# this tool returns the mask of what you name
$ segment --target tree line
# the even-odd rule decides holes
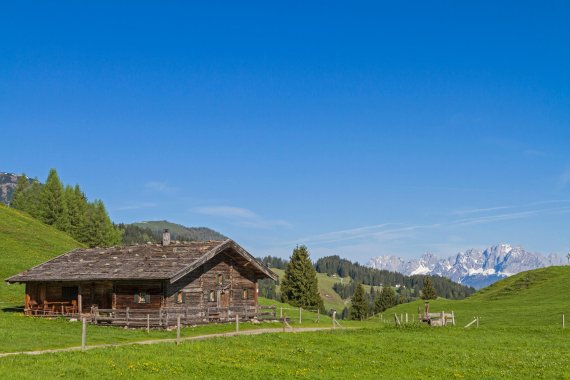
[[[404,298],[412,299],[419,295],[422,287],[425,276],[421,275],[406,276],[400,273],[384,270],[380,270],[364,266],[339,257],[338,255],[319,258],[315,264],[316,272],[343,277],[349,276],[352,280],[366,285],[375,286],[389,286],[394,287],[400,284]],[[438,295],[450,299],[462,299],[476,292],[474,288],[458,284],[444,277],[436,276],[429,276]],[[340,292],[346,292],[346,290],[339,287]]]
[[[19,178],[11,203],[11,207],[25,212],[35,218],[68,234],[78,241],[90,247],[101,247],[119,244],[121,240],[121,233],[115,227],[111,221],[102,200],[95,200],[90,203],[79,185],[72,186],[68,185],[64,186],[60,180],[56,170],[52,168],[44,184],[35,179],[31,181],[24,175]]]
[[[383,312],[392,307],[404,302],[403,297],[398,295],[391,286],[383,286],[380,291],[372,286],[368,294],[365,293],[364,288],[361,283],[356,283],[354,292],[352,297],[350,310],[346,307],[341,316],[347,316],[351,319],[362,320],[372,315]],[[437,299],[437,295],[430,277],[425,275],[421,292],[423,300]]]

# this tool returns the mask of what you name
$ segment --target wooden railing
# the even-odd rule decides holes
[[[236,316],[241,320],[245,320],[256,319],[261,320],[276,319],[276,306],[240,306],[224,308],[200,308],[180,306],[150,310],[146,309],[134,309],[130,308],[120,309],[101,309],[97,307],[93,307],[90,314],[92,323],[97,324],[105,324],[132,327],[154,327],[167,328],[175,326],[179,316],[182,325],[188,325],[205,324],[211,322],[230,322],[235,321]]]

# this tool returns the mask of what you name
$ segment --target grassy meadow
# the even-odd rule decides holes
[[[417,318],[417,307],[424,307],[421,301],[400,305],[365,321],[340,321],[345,328],[318,332],[280,333],[186,341],[179,346],[170,343],[95,349],[86,351],[0,357],[0,378],[30,379],[35,378],[170,378],[303,378],[318,379],[441,378],[491,379],[508,378],[526,379],[543,378],[570,379],[570,328],[561,329],[561,317],[563,313],[570,317],[570,266],[546,268],[518,274],[482,290],[465,300],[457,301],[438,299],[430,302],[430,312],[455,311],[457,326],[432,328],[414,321],[399,328],[394,325],[394,314],[408,314],[410,321]],[[19,212],[0,206],[0,277],[5,278],[80,245],[66,235]],[[0,288],[0,353],[80,346],[81,323],[57,319],[28,318],[13,309],[23,302],[23,287],[1,283]],[[176,331],[153,330],[148,334],[143,330],[133,330],[114,327],[88,326],[87,345],[118,343],[175,337]],[[303,311],[301,324],[298,320],[298,309],[272,300],[260,299],[261,305],[276,305],[278,314],[282,307],[294,327],[332,327],[332,320],[323,314],[317,324],[317,314]],[[319,286],[327,308],[343,309],[346,303],[331,288],[339,279],[319,274]],[[183,337],[235,331],[234,323],[182,328]],[[266,322],[258,324],[242,323],[239,330],[279,327],[283,324]],[[463,328],[476,316],[480,317],[480,327]]]

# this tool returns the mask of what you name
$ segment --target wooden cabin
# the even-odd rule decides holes
[[[72,315],[93,314],[93,310],[108,310],[110,315],[118,315],[120,310],[134,313],[138,311],[148,313],[157,312],[184,313],[186,320],[196,323],[227,319],[236,314],[248,314],[252,317],[258,305],[258,280],[268,278],[277,280],[278,276],[232,240],[175,243],[171,244],[169,234],[165,232],[162,244],[153,244],[104,248],[76,249],[7,279],[7,283],[22,283],[26,284],[25,311],[27,315],[50,315],[57,314]]]

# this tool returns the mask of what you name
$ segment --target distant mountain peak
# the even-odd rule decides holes
[[[441,258],[427,251],[418,259],[405,260],[394,256],[380,256],[373,258],[368,262],[368,266],[378,269],[384,269],[401,273],[407,275],[426,274],[443,276],[462,284],[480,288],[488,285],[502,278],[524,271],[554,265],[563,265],[563,259],[559,255],[551,254],[547,256],[537,253],[532,253],[519,246],[515,246],[505,243],[490,246],[483,250],[472,248],[447,258]]]

